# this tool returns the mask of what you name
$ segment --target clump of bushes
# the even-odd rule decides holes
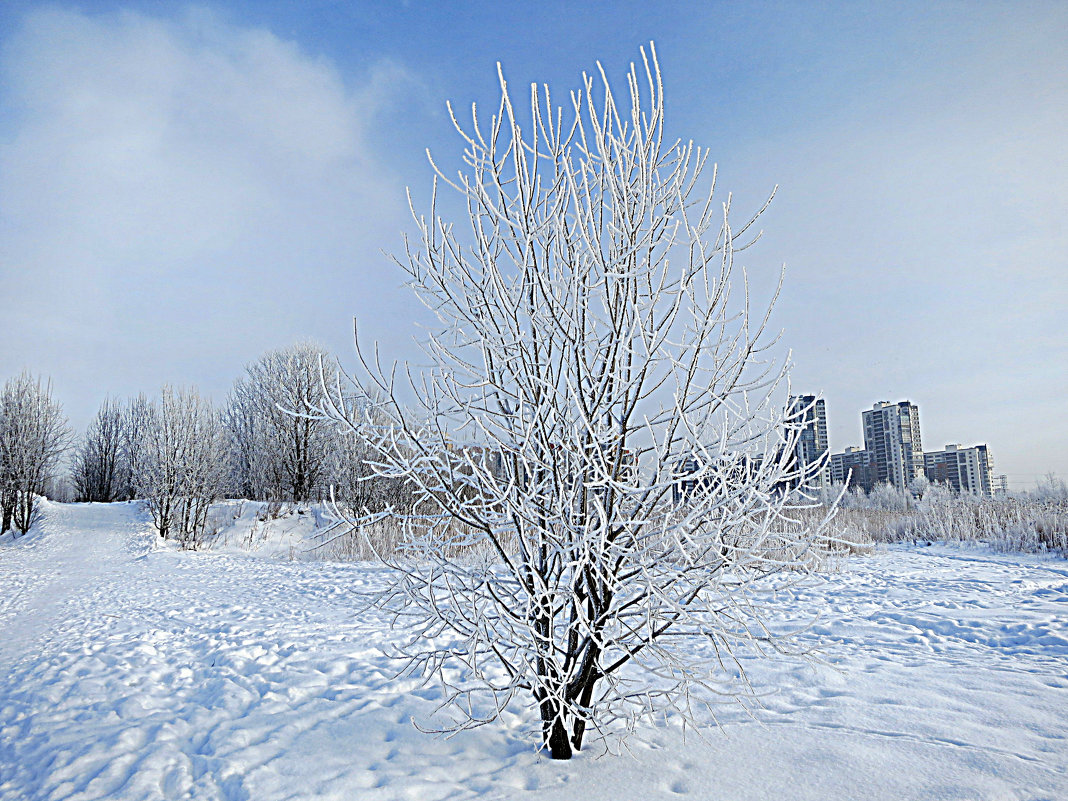
[[[853,490],[842,495],[833,526],[843,541],[895,542],[906,541],[972,542],[983,543],[1002,551],[1034,553],[1055,553],[1068,558],[1068,493],[1063,482],[1050,481],[1033,491],[992,497],[986,497],[954,492],[939,485],[925,485],[915,494],[884,485],[867,494],[862,490]],[[832,488],[824,492],[824,503],[830,503],[840,494]]]

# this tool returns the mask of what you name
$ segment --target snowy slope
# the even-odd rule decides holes
[[[215,551],[229,553],[253,553],[258,556],[286,559],[305,559],[321,536],[331,528],[335,521],[326,514],[325,504],[281,504],[272,509],[270,504],[260,501],[228,500],[212,504],[209,515],[209,523],[214,532],[206,540],[203,547]]]
[[[676,730],[653,730],[621,757],[586,752],[569,764],[556,763],[532,753],[529,719],[518,718],[446,739],[419,733],[410,720],[433,726],[436,690],[396,680],[380,648],[394,637],[382,613],[362,609],[368,589],[380,586],[384,576],[376,567],[269,560],[235,553],[184,553],[155,545],[148,524],[135,505],[49,505],[43,526],[26,538],[0,545],[0,799],[426,799],[513,798],[610,800],[655,798],[790,799],[1068,799],[1068,564],[1057,560],[999,555],[973,549],[897,547],[842,561],[822,585],[787,591],[779,601],[819,616],[806,638],[823,644],[824,665],[778,662],[750,667],[757,688],[776,688],[754,720],[732,706],[723,709],[724,732],[684,740]]]

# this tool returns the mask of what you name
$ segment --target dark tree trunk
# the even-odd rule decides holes
[[[589,707],[597,680],[590,675],[585,680],[578,697],[579,705],[584,709]],[[571,740],[574,750],[581,750],[586,723],[586,719],[577,719],[575,723],[574,730]]]
[[[557,704],[547,700],[541,703],[541,711],[543,723],[543,735],[550,751],[551,758],[555,760],[568,760],[572,758],[573,754],[572,744],[565,725],[561,718],[557,713]]]

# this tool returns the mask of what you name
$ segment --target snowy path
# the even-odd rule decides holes
[[[50,504],[43,524],[14,548],[5,549],[0,564],[0,621],[4,634],[0,642],[0,664],[7,665],[36,650],[37,640],[50,633],[52,624],[70,617],[69,604],[77,602],[110,574],[123,571],[132,556],[147,553],[149,527],[132,506],[91,505],[69,506]]]
[[[27,539],[0,545],[0,800],[77,799],[463,799],[467,798],[608,799],[688,797],[698,799],[1063,799],[1068,791],[1068,563],[947,548],[895,548],[847,561],[820,586],[790,591],[781,601],[821,615],[808,637],[823,644],[826,666],[779,662],[751,667],[757,687],[778,687],[754,721],[732,707],[724,708],[725,733],[702,740],[656,729],[628,755],[601,757],[589,752],[566,766],[534,755],[519,719],[445,740],[416,732],[409,719],[428,722],[436,691],[396,680],[379,647],[393,636],[381,614],[362,611],[362,589],[380,585],[381,573],[365,566],[292,563],[232,555],[184,553],[153,548],[148,525],[132,505],[49,506],[45,525]]]

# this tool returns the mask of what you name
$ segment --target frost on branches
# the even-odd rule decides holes
[[[540,719],[542,745],[557,759],[569,759],[591,730],[602,736],[627,734],[642,717],[676,712],[690,726],[709,720],[708,700],[746,691],[739,653],[776,649],[751,593],[768,575],[806,567],[817,532],[791,519],[791,496],[780,489],[800,482],[791,457],[796,430],[771,397],[784,385],[789,365],[766,355],[769,308],[751,313],[745,277],[732,286],[733,263],[763,209],[736,230],[728,220],[729,204],[713,200],[714,173],[705,181],[706,153],[689,143],[665,143],[661,75],[652,47],[642,69],[631,68],[624,103],[619,106],[601,69],[572,94],[566,110],[553,106],[547,89],[530,88],[530,118],[521,122],[502,73],[500,106],[492,118],[453,123],[465,142],[464,170],[452,177],[437,167],[431,216],[415,216],[419,232],[398,262],[441,325],[423,345],[432,367],[403,381],[362,352],[367,377],[385,399],[367,431],[378,473],[415,487],[413,505],[388,511],[403,525],[406,543],[389,560],[400,572],[387,601],[411,626],[410,670],[443,682],[459,729],[490,722],[512,703],[533,704]],[[466,200],[470,228],[462,233],[436,215],[437,190],[442,183]],[[337,391],[324,412],[357,428],[345,398]],[[382,517],[368,513],[353,523],[368,528]]]
[[[158,403],[141,396],[131,403],[126,416],[126,428],[135,496],[145,500],[159,535],[165,539],[176,539],[183,547],[196,549],[204,539],[210,505],[220,497],[225,486],[227,470],[225,437],[218,412],[194,389],[183,390],[164,385]]]

